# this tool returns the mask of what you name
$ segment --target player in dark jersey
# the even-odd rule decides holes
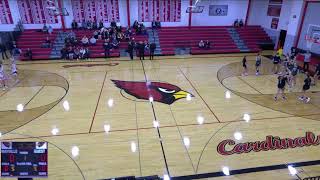
[[[280,55],[277,53],[273,58],[273,64],[274,64],[273,68],[273,72],[276,74],[278,74],[279,73],[281,60]]]
[[[311,81],[310,75],[306,72],[306,76],[307,76],[305,80],[304,79],[304,84],[302,90],[303,92],[302,96],[299,97],[299,100],[304,101],[306,103],[308,103],[310,100],[310,98],[306,96],[306,91],[310,89],[311,83],[312,79]]]
[[[287,75],[279,75],[278,78],[278,83],[277,85],[278,89],[277,93],[274,98],[275,102],[276,100],[277,102],[279,95],[282,95],[282,99],[285,100],[286,98],[284,94],[285,87],[288,80],[286,76]]]
[[[248,75],[247,62],[246,56],[245,55],[242,61],[242,65],[244,69],[244,70],[242,74],[243,76],[247,76]]]
[[[320,63],[318,63],[316,67],[315,73],[313,77],[314,79],[314,85],[316,86],[318,80],[320,76]]]

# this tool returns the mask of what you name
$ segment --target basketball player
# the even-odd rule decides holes
[[[277,93],[274,98],[275,102],[276,100],[277,102],[279,95],[282,95],[282,99],[285,100],[286,98],[284,94],[285,87],[286,83],[288,80],[286,76],[281,74],[278,77],[278,83],[277,87],[278,87]]]
[[[257,76],[260,75],[260,71],[261,63],[262,59],[261,61],[261,56],[259,52],[256,58],[256,61],[255,65],[256,69],[256,74]]]
[[[244,70],[242,74],[242,76],[247,76],[248,75],[247,62],[246,56],[245,55],[242,61],[242,63]]]
[[[309,76],[308,72],[305,72],[307,77],[306,78],[304,81],[304,84],[302,89],[303,93],[301,97],[299,97],[299,100],[304,101],[302,102],[308,103],[310,100],[310,98],[306,96],[306,91],[310,89],[311,81],[310,74]]]
[[[11,66],[11,73],[15,78],[18,74],[15,61],[12,61]]]
[[[0,82],[2,86],[3,90],[4,91],[5,91],[7,87],[6,84],[6,79],[4,71],[4,67],[1,61],[0,62]]]
[[[315,70],[314,77],[313,76],[314,80],[314,85],[316,86],[318,80],[320,76],[320,63],[318,63]]]
[[[293,66],[291,70],[292,80],[291,78],[292,86],[294,86],[296,85],[296,77],[298,73],[298,67],[296,63],[293,63]]]
[[[273,65],[274,63],[273,70],[274,74],[278,74],[279,73],[280,65],[279,65],[281,60],[280,56],[278,53],[274,56],[273,61]]]

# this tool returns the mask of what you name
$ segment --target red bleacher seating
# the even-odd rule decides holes
[[[90,53],[91,51],[90,57],[104,57],[103,40],[97,40],[97,44],[94,46],[89,46],[89,47]],[[72,31],[75,33],[78,40],[81,41],[81,40],[83,36],[88,36],[86,37],[91,38],[93,35],[94,30],[79,30],[75,31]],[[127,47],[127,43],[126,41],[122,41],[121,43],[120,41],[119,48],[117,49],[112,49],[111,52],[111,57],[119,57],[120,55],[119,49],[126,49]],[[134,35],[133,38],[134,38],[136,42],[148,40],[148,37],[145,35]]]
[[[33,54],[33,59],[38,60],[43,60],[48,59],[50,58],[51,48],[41,48],[41,46],[45,40],[47,36],[49,37],[52,43],[53,43],[57,35],[57,31],[55,29],[51,35],[41,32],[37,32],[37,30],[25,30],[19,38],[17,42],[17,46],[22,50],[21,60],[25,60],[26,59],[23,55],[27,49],[28,48],[30,48],[32,50]]]
[[[159,29],[159,35],[160,43],[162,54],[167,55],[173,55],[176,47],[191,47],[191,54],[202,54],[219,53],[240,52],[236,45],[230,36],[227,30],[227,27],[223,26],[203,26],[201,27],[194,27],[190,28],[186,27],[167,27]],[[200,40],[210,40],[212,49],[202,49],[198,48],[198,44]]]
[[[249,49],[253,52],[260,51],[260,47],[259,47],[258,43],[264,41],[264,42],[269,41],[267,42],[272,42],[272,41],[268,35],[263,29],[261,26],[244,26],[246,27],[236,28],[236,29],[241,38]]]

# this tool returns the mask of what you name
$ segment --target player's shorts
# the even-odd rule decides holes
[[[304,92],[305,91],[310,89],[310,86],[306,85],[304,85],[303,88]]]

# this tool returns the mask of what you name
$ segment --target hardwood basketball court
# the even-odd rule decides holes
[[[18,81],[10,79],[10,89],[0,93],[1,141],[47,141],[49,145],[49,179],[92,180],[126,176],[145,176],[170,174],[171,178],[177,177],[188,179],[206,178],[211,179],[301,179],[320,175],[319,164],[319,151],[320,132],[319,128],[320,106],[319,85],[312,87],[308,94],[312,99],[307,105],[296,99],[301,92],[304,75],[300,74],[295,88],[290,92],[286,92],[288,100],[273,101],[273,96],[276,92],[277,76],[271,73],[272,64],[268,58],[263,58],[261,76],[255,76],[254,67],[255,54],[248,54],[249,76],[241,77],[243,54],[221,55],[158,57],[154,61],[100,60],[96,59],[89,62],[46,61],[38,62],[26,62],[18,64],[19,72]],[[287,165],[293,165],[298,171],[297,176],[290,176]],[[222,172],[224,166],[229,167],[231,175],[226,177]],[[74,157],[71,150],[76,145],[79,149],[79,155]],[[287,141],[278,149],[274,139]],[[273,136],[273,145],[267,145],[268,137]],[[15,110],[20,103],[23,108],[22,112]],[[150,93],[153,100],[149,101]]]

